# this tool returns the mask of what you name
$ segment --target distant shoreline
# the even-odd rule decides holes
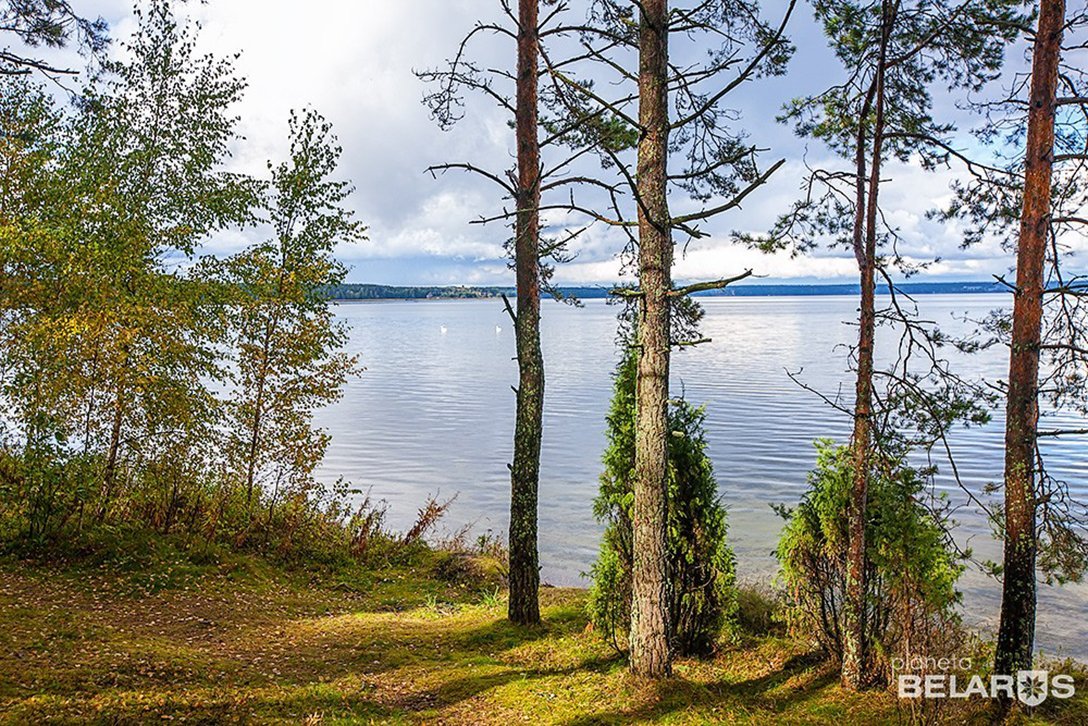
[[[427,286],[392,286],[363,283],[344,283],[326,291],[331,302],[384,301],[420,301],[494,299],[502,296],[517,297],[513,287]],[[792,297],[857,295],[861,292],[858,284],[760,284],[731,286],[721,290],[698,293],[698,297]],[[1010,292],[1008,287],[996,281],[988,282],[971,281],[967,282],[907,282],[897,285],[897,292],[912,295],[953,294],[989,294]],[[571,286],[557,288],[562,295],[583,299],[600,299],[610,297],[611,287],[597,286]],[[888,295],[887,284],[879,284],[877,294]]]

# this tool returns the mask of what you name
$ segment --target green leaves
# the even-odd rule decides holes
[[[86,517],[109,523],[120,515],[168,533],[184,514],[190,533],[232,530],[244,541],[253,523],[252,502],[267,506],[268,521],[288,522],[284,543],[306,522],[336,522],[348,515],[330,508],[312,475],[329,438],[311,425],[314,409],[336,399],[356,360],[340,352],[347,332],[335,323],[321,291],[342,282],[346,269],[334,258],[334,247],[362,239],[363,229],[346,207],[351,185],[333,179],[340,154],[327,122],[312,111],[292,116],[290,157],[261,181],[224,170],[237,137],[232,109],[246,85],[234,72],[232,59],[197,53],[196,28],[174,19],[169,1],[157,0],[137,8],[138,28],[118,59],[105,62],[78,100],[64,108],[23,78],[0,78],[0,380],[4,409],[0,463],[14,471],[20,516],[37,538]],[[268,224],[273,236],[226,261],[195,258],[210,235],[258,223]],[[275,491],[246,500],[237,493],[262,485],[266,474]]]
[[[364,228],[344,205],[352,189],[347,182],[333,180],[341,153],[328,122],[311,109],[300,115],[292,112],[289,124],[291,157],[277,165],[268,164],[272,176],[263,192],[262,215],[275,237],[253,245],[222,264],[222,274],[237,296],[228,312],[235,390],[228,402],[229,430],[227,446],[231,467],[244,482],[250,499],[263,483],[295,491],[307,491],[316,486],[311,474],[325,452],[329,437],[311,426],[313,410],[339,399],[346,377],[356,370],[356,359],[339,352],[346,339],[346,329],[335,323],[323,291],[342,283],[347,270],[333,257],[336,246],[364,239]]]
[[[875,649],[889,657],[908,646],[923,654],[929,640],[955,619],[954,608],[960,597],[954,586],[964,568],[949,544],[941,501],[926,501],[927,474],[911,468],[902,457],[878,452],[874,457],[868,492],[866,533],[870,620]],[[841,656],[842,598],[845,586],[848,539],[847,520],[854,468],[852,450],[828,440],[817,441],[817,464],[809,476],[809,487],[799,505],[791,510],[779,509],[786,521],[776,552],[790,599],[789,621],[796,632],[811,638],[834,656]]]
[[[230,154],[230,146],[239,139],[236,130],[237,118],[232,112],[247,83],[235,74],[232,59],[199,54],[196,49],[196,27],[175,20],[168,0],[155,0],[147,10],[135,9],[140,26],[125,48],[124,60],[108,61],[95,77],[81,105],[79,158],[87,160],[87,171],[98,171],[97,182],[115,187],[123,212],[144,221],[149,255],[177,251],[188,257],[207,234],[246,222],[255,199],[251,181],[222,169]]]
[[[674,625],[674,645],[684,654],[706,654],[714,650],[716,640],[735,608],[734,557],[726,541],[726,515],[719,496],[703,433],[704,410],[679,399],[671,406],[669,418],[667,534],[669,578],[673,585],[670,595],[671,621]],[[608,446],[604,455],[605,472],[601,476],[599,494],[594,503],[594,514],[607,525],[598,558],[591,571],[593,583],[587,608],[597,629],[620,650],[629,625],[631,589],[630,576],[632,560],[631,512],[633,505],[635,398],[637,356],[629,348],[616,371],[614,394],[608,418]]]

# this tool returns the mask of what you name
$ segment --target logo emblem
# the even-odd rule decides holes
[[[1025,705],[1031,707],[1038,706],[1047,698],[1049,681],[1048,671],[1038,670],[1022,670],[1017,672],[1017,698]]]

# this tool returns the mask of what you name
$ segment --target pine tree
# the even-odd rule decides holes
[[[712,652],[720,632],[727,625],[735,607],[734,558],[726,540],[726,513],[719,497],[703,431],[705,412],[682,399],[671,402],[669,410],[666,509],[666,564],[669,620],[673,625],[670,647],[681,655],[705,655]],[[635,470],[635,436],[637,357],[629,347],[616,370],[613,397],[608,418],[608,445],[603,460],[605,466],[594,508],[595,517],[606,525],[598,558],[591,571],[593,580],[588,609],[595,628],[619,650],[624,650],[630,626],[632,599],[633,538],[632,533],[633,485]]]

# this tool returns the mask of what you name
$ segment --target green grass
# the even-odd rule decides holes
[[[0,719],[9,722],[82,722],[131,723],[165,720],[211,723],[232,722],[554,724],[663,723],[805,723],[909,723],[909,707],[886,691],[849,694],[839,688],[834,671],[774,627],[740,638],[709,661],[678,661],[673,678],[657,684],[630,677],[621,659],[589,629],[584,613],[584,591],[543,589],[544,627],[517,628],[505,621],[505,595],[477,577],[481,568],[451,560],[449,554],[420,552],[405,563],[368,572],[360,568],[284,569],[252,556],[187,557],[166,549],[126,564],[107,559],[52,566],[0,559]],[[1030,717],[1031,723],[1088,723],[1088,705],[1083,696]],[[941,716],[950,723],[986,722],[984,703],[950,704]],[[757,601],[754,621],[767,620]]]

